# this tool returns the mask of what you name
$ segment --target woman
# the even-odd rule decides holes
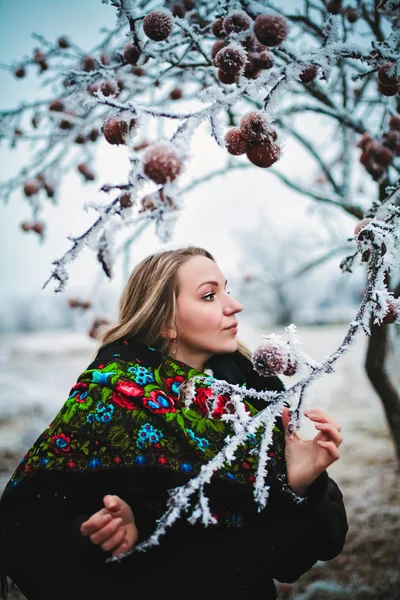
[[[341,553],[348,527],[341,492],[325,471],[338,457],[342,438],[339,425],[320,409],[306,412],[319,432],[313,440],[304,441],[288,433],[289,411],[286,406],[276,424],[266,467],[269,497],[266,507],[259,511],[253,497],[257,458],[257,432],[238,448],[233,461],[226,461],[205,486],[214,525],[190,524],[185,515],[172,521],[157,543],[140,552],[134,550],[157,532],[168,507],[173,511],[176,498],[170,491],[183,487],[200,473],[202,466],[218,454],[233,431],[227,415],[233,415],[230,395],[222,394],[211,402],[211,383],[220,380],[256,391],[284,391],[279,377],[261,377],[253,368],[249,352],[237,340],[237,316],[243,306],[229,295],[223,275],[211,255],[203,249],[190,247],[158,253],[143,260],[133,271],[121,297],[118,323],[104,334],[103,343],[92,363],[79,377],[62,409],[22,460],[3,493],[0,508],[2,546],[1,570],[20,587],[28,600],[110,598],[160,597],[161,592],[176,599],[197,598],[276,598],[275,580],[293,582],[320,560],[328,560]],[[267,405],[250,392],[244,409],[253,416]],[[182,391],[195,381],[193,404],[185,406]],[[188,514],[196,509],[194,496],[188,502]]]

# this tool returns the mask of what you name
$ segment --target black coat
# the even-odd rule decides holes
[[[158,545],[144,552],[135,552],[121,561],[104,562],[108,555],[80,534],[80,524],[101,507],[104,494],[117,494],[132,506],[140,538],[145,539],[151,534],[166,505],[169,490],[188,481],[183,474],[154,467],[139,471],[107,469],[99,473],[40,471],[25,484],[7,488],[0,502],[0,572],[14,580],[29,600],[65,599],[84,600],[135,599],[140,597],[159,598],[162,593],[177,600],[233,598],[248,599],[259,596],[265,600],[277,598],[273,579],[283,582],[294,582],[319,560],[328,560],[338,555],[343,547],[348,527],[341,491],[325,471],[309,488],[306,502],[299,503],[287,486],[284,476],[272,477],[268,505],[259,513],[253,499],[251,486],[214,478],[206,490],[212,507],[224,514],[224,522],[217,526],[190,525],[183,519],[174,524]],[[283,390],[283,385],[279,378],[261,378],[252,368],[250,361],[237,353],[215,357],[209,363],[216,378],[258,389]],[[115,352],[128,352],[116,342],[101,350],[92,365],[106,362]]]

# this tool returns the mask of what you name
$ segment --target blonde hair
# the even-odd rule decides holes
[[[134,338],[166,354],[170,353],[172,342],[169,338],[163,337],[162,333],[167,328],[177,324],[177,305],[176,300],[179,293],[178,268],[193,256],[204,256],[215,262],[214,257],[207,251],[199,247],[189,246],[181,249],[163,251],[150,255],[137,264],[130,276],[122,293],[119,304],[119,314],[117,323],[100,334],[101,346],[126,336]],[[238,341],[238,350],[249,359],[252,353],[243,343]]]

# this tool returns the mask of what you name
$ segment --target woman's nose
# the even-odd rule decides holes
[[[243,310],[243,306],[237,300],[230,296],[229,297],[230,302],[227,304],[225,309],[228,314],[235,314],[242,311]]]

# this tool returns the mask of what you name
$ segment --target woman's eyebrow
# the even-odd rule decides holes
[[[215,281],[209,280],[211,281],[207,281],[200,284],[196,290],[196,291],[201,287],[204,285],[209,284],[211,284],[217,287],[218,287],[219,283],[216,281]],[[227,284],[227,279],[225,282],[225,288]]]

